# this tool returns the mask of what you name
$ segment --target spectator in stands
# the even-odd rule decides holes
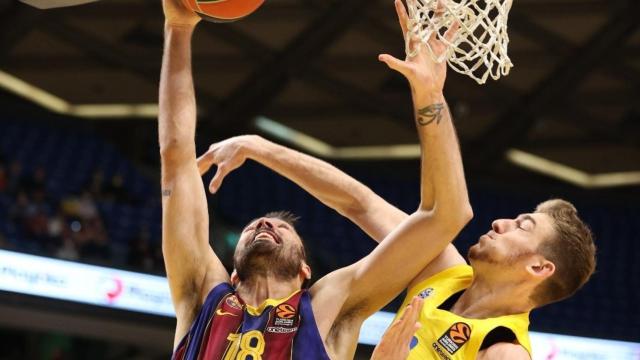
[[[77,213],[81,219],[87,220],[91,220],[95,219],[99,217],[98,211],[94,200],[91,194],[87,191],[82,193],[81,197],[77,199]]]
[[[63,213],[61,209],[57,209],[54,215],[49,218],[48,225],[48,233],[49,241],[54,247],[58,248],[63,245],[63,238],[65,230],[67,226],[66,220]]]
[[[63,238],[62,245],[58,249],[54,255],[59,258],[72,261],[75,261],[79,259],[79,253],[75,244],[71,237],[67,236]]]

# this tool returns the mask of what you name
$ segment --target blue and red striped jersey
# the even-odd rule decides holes
[[[269,299],[258,309],[244,303],[230,284],[224,283],[215,287],[208,295],[195,321],[174,352],[172,359],[177,360],[289,360],[325,360],[329,359],[320,336],[312,311],[310,295],[306,290],[297,291],[285,299],[279,300]]]

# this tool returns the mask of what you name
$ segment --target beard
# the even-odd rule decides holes
[[[491,264],[495,264],[499,262],[492,257],[488,251],[483,251],[478,243],[469,248],[468,253],[468,259],[478,262],[483,262]]]
[[[258,240],[253,242],[246,247],[237,252],[234,257],[234,266],[240,281],[246,281],[256,277],[272,276],[279,280],[289,280],[298,276],[304,259],[304,254],[302,250],[295,246],[289,247],[283,244],[279,245],[269,241],[264,241]]]
[[[469,259],[475,262],[482,262],[487,264],[498,265],[510,266],[515,264],[521,260],[536,254],[536,251],[522,250],[518,251],[507,255],[500,258],[494,253],[497,251],[490,251],[491,249],[486,247],[483,249],[479,244],[475,244],[469,248],[467,255]]]

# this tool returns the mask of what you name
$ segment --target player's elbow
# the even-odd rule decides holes
[[[182,161],[191,154],[195,155],[195,145],[193,141],[187,141],[183,139],[176,137],[167,137],[160,140],[160,151],[161,161],[164,163],[168,163]]]
[[[451,214],[451,222],[456,231],[457,232],[461,231],[472,219],[474,215],[473,216],[473,211],[471,206],[469,202],[465,201],[464,203],[460,204],[454,209],[452,209]]]
[[[418,210],[426,220],[428,218],[430,224],[438,224],[442,231],[452,235],[452,239],[466,226],[473,217],[473,211],[469,203],[467,202],[454,207],[440,207],[436,204],[433,210]]]
[[[470,222],[473,217],[473,210],[467,198],[459,201],[448,201],[444,203],[437,203],[432,211],[434,217],[441,218],[443,222],[449,224],[453,227],[460,230]]]

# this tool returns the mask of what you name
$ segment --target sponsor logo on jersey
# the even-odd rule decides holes
[[[433,343],[432,346],[440,358],[440,359],[445,360],[451,360],[451,359],[441,348],[437,343]]]
[[[419,293],[418,295],[420,298],[425,299],[431,296],[435,291],[432,287],[428,288]]]
[[[266,331],[272,333],[280,333],[278,334],[293,333],[295,332],[299,329],[296,327],[285,327],[275,326],[271,326],[266,328]]]
[[[471,328],[468,324],[461,322],[457,322],[452,325],[438,340],[438,343],[444,347],[450,354],[453,354],[459,350],[465,343],[469,341],[471,333]]]
[[[276,310],[276,313],[277,317],[284,319],[291,319],[295,317],[296,312],[294,307],[288,304],[279,304]]]
[[[240,310],[242,310],[242,306],[239,301],[237,297],[234,295],[230,295],[232,296],[228,296],[225,301],[227,305],[233,308]]]
[[[221,316],[238,316],[238,315],[228,312],[226,312],[221,309],[217,309],[215,314]]]
[[[276,316],[274,321],[274,325],[277,326],[291,327],[294,326],[294,319],[296,315],[296,312],[294,307],[288,304],[281,304],[277,306],[275,312]]]
[[[276,317],[274,321],[274,325],[277,326],[281,326],[292,327],[294,324],[294,319],[283,319]]]

